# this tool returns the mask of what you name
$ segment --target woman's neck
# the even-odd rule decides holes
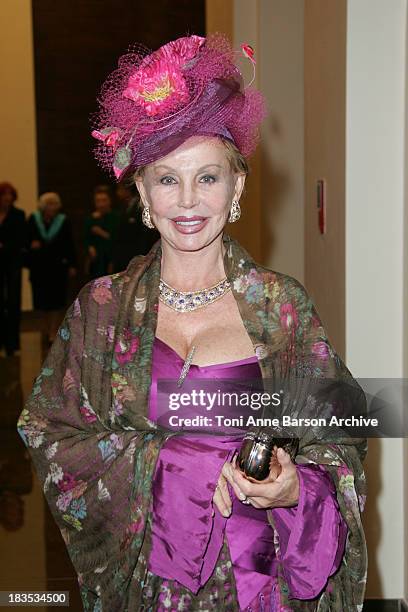
[[[163,240],[161,244],[162,250],[161,275],[162,279],[173,288],[182,291],[194,291],[214,285],[225,277],[225,273],[223,261],[225,250],[221,234],[210,244],[198,251],[181,251],[176,249]]]
[[[44,214],[42,215],[44,223],[49,224],[55,219],[57,215],[50,215]]]

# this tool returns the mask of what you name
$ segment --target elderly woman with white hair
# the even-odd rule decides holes
[[[30,217],[28,223],[29,257],[30,279],[32,285],[33,305],[36,310],[43,311],[48,341],[52,342],[55,337],[62,316],[62,312],[66,306],[68,283],[68,279],[76,274],[76,258],[70,222],[65,214],[61,212],[62,204],[59,194],[52,192],[42,193],[39,199],[38,208]]]

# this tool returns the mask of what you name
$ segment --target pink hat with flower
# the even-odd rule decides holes
[[[205,38],[193,35],[171,41],[154,52],[137,45],[119,59],[118,68],[107,77],[98,98],[99,110],[93,117],[93,135],[98,141],[95,150],[96,157],[103,168],[114,173],[119,181],[125,174],[165,156],[193,135],[219,136],[232,141],[244,156],[248,156],[255,150],[259,133],[259,125],[265,114],[265,103],[262,94],[249,86],[244,87],[242,75],[235,63],[236,54],[227,38],[219,33]],[[242,53],[255,65],[252,48],[248,45],[241,45]]]

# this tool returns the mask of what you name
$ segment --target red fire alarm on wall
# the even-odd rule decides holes
[[[326,234],[326,183],[325,179],[319,179],[317,182],[317,201],[318,221],[318,225],[320,234]]]

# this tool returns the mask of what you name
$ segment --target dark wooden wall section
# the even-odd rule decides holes
[[[80,255],[82,254],[82,230],[84,216],[90,212],[93,188],[96,184],[109,182],[109,178],[98,168],[92,154],[94,140],[90,135],[90,114],[96,110],[96,95],[105,77],[116,67],[118,57],[126,51],[131,43],[140,42],[154,49],[174,38],[188,34],[205,35],[205,0],[72,0],[68,2],[52,0],[32,0],[33,15],[39,187],[40,193],[51,190],[60,193],[65,209],[74,225],[75,239]]]

